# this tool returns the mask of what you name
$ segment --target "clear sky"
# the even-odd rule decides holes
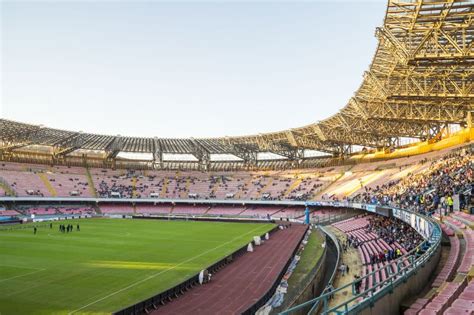
[[[266,132],[301,126],[326,118],[344,106],[361,83],[363,72],[368,69],[376,47],[375,27],[382,25],[386,7],[386,0],[352,1],[329,0],[325,1],[169,1],[0,1],[1,41],[0,116],[9,119],[78,131],[136,136],[185,137],[231,136]]]

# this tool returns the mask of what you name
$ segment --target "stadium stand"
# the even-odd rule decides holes
[[[433,297],[429,298],[420,298],[403,314],[410,315],[418,314],[423,315],[446,314],[454,315],[461,314],[470,314],[474,313],[474,282],[472,279],[469,283],[466,277],[461,283],[450,282],[446,282],[439,289]]]
[[[474,265],[474,232],[470,226],[464,224],[456,219],[456,217],[466,218],[468,223],[472,215],[461,212],[453,212],[445,216],[435,215],[436,218],[444,222],[442,225],[444,233],[449,237],[450,246],[448,259],[441,270],[430,286],[435,290],[435,294],[428,294],[415,300],[405,314],[470,314],[474,313],[474,309],[472,301],[474,296],[474,283],[469,275]]]
[[[361,283],[360,292],[364,291],[374,287],[380,282],[385,280],[398,269],[394,260],[405,255],[418,246],[422,241],[421,236],[412,228],[400,220],[396,219],[379,216],[368,215],[361,217],[353,218],[338,222],[332,225],[346,234],[346,239],[342,243],[343,248],[352,247],[358,250],[363,265],[361,277],[376,271],[375,277],[364,278]]]
[[[78,214],[94,214],[95,210],[91,207],[77,206],[69,206],[66,205],[62,206],[55,206],[33,207],[27,207],[21,206],[14,210],[19,214],[26,216],[31,216],[32,214],[40,216],[43,215],[60,215],[65,214],[63,215]]]
[[[171,212],[174,214],[195,215],[203,215],[210,209],[210,205],[175,205]]]
[[[422,213],[428,213],[436,211],[441,208],[445,212],[453,207],[453,196],[457,194],[461,194],[467,191],[470,195],[471,185],[474,179],[473,156],[469,153],[462,151],[445,156],[431,162],[429,166],[423,169],[423,171],[415,173],[410,173],[404,178],[389,182],[374,189],[368,188],[362,193],[350,198],[350,200],[367,203],[403,207]],[[460,207],[465,207],[465,202],[462,198]]]
[[[315,171],[322,177],[316,178],[313,173],[306,170],[304,174],[296,175],[292,172],[254,172],[246,172],[211,174],[192,171],[188,172],[150,171],[145,172],[129,170],[89,169],[95,186],[90,189],[85,169],[78,167],[60,167],[48,168],[43,165],[27,164],[21,166],[17,163],[2,163],[1,176],[4,181],[10,184],[19,196],[37,195],[42,196],[55,196],[66,197],[71,196],[92,197],[91,191],[95,189],[99,197],[142,198],[156,197],[165,198],[232,199],[295,200],[305,200],[313,196],[327,181],[323,176],[331,176]]]
[[[416,178],[427,176],[427,172],[436,176],[447,162],[448,168],[443,171],[448,172],[453,184],[458,179],[465,183],[472,179],[472,159],[469,154],[453,153],[451,149],[421,158],[413,157],[386,162],[381,162],[376,165],[370,163],[358,165],[349,171],[331,168],[315,170],[306,170],[303,174],[292,171],[266,172],[208,173],[192,171],[187,172],[114,170],[106,169],[90,169],[93,180],[94,187],[89,187],[86,170],[79,167],[46,167],[42,165],[10,163],[1,163],[1,178],[12,187],[19,196],[57,196],[64,197],[73,196],[92,197],[94,189],[99,197],[142,198],[175,198],[277,200],[306,200],[314,198],[332,184],[324,193],[323,198],[337,200],[347,198],[371,203],[392,204],[396,201],[388,195],[400,192],[406,184],[416,182]],[[454,193],[466,187],[462,185],[456,185]],[[467,174],[463,173],[463,168],[467,168]],[[435,160],[428,162],[430,158]]]
[[[139,214],[168,214],[171,212],[172,206],[171,204],[158,204],[156,205],[137,205],[136,208],[136,213]]]
[[[471,271],[473,263],[474,243],[472,229],[473,215],[452,210],[452,198],[456,195],[467,195],[471,193],[473,176],[472,154],[461,150],[453,150],[432,155],[434,160],[419,157],[380,163],[354,166],[350,170],[346,168],[319,170],[315,173],[290,171],[268,172],[236,172],[206,173],[194,171],[149,171],[71,168],[38,166],[33,164],[2,163],[1,178],[14,189],[19,196],[31,196],[30,191],[37,196],[52,196],[73,197],[70,191],[77,190],[80,197],[92,196],[94,187],[99,197],[141,198],[196,198],[209,203],[166,203],[157,199],[157,204],[137,202],[133,204],[99,202],[99,211],[105,215],[128,215],[201,216],[234,217],[268,219],[303,219],[305,211],[305,206],[236,204],[230,205],[213,203],[214,199],[235,199],[244,198],[272,201],[314,198],[326,189],[327,199],[396,206],[429,215],[442,221],[442,230],[449,238],[450,244],[449,255],[454,258],[447,261],[430,285],[437,291],[435,295],[419,297],[405,313],[410,314],[469,313],[471,305],[465,298],[471,295],[466,275]],[[400,258],[405,267],[409,265],[408,252],[413,251],[414,255],[425,250],[419,246],[422,240],[419,234],[407,225],[397,220],[374,215],[364,215],[333,223],[334,227],[346,234],[346,241],[342,245],[356,248],[362,265],[360,275],[363,279],[358,290],[363,291],[373,289],[372,294],[383,289],[382,283],[397,271],[396,259]],[[80,214],[96,214],[96,209],[84,206],[23,206],[0,212],[4,216],[42,216]],[[314,222],[343,211],[336,209],[325,209],[320,207],[310,213]],[[177,310],[184,305],[180,301],[189,299],[195,302],[193,295],[185,295],[157,310]],[[460,197],[458,206],[464,210],[469,201]],[[92,175],[92,187],[87,177],[87,170]],[[464,282],[459,282],[459,275],[463,276]],[[372,272],[374,277],[364,277]]]
[[[16,211],[12,210],[0,210],[0,216],[16,216],[20,214]]]
[[[133,207],[127,204],[104,204],[100,205],[100,211],[104,214],[133,214],[134,212]]]

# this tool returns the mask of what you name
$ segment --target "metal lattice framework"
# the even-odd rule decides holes
[[[0,120],[0,138],[3,154],[31,144],[53,146],[53,158],[61,158],[78,149],[105,151],[105,160],[113,160],[119,152],[152,153],[155,164],[159,165],[163,160],[163,154],[193,154],[203,166],[210,164],[210,154],[231,154],[250,164],[256,164],[258,152],[273,152],[294,161],[302,160],[304,150],[315,150],[336,155],[348,153],[352,145],[379,148],[393,147],[401,137],[426,139],[436,136],[448,124],[471,126],[471,113],[474,109],[474,25],[474,0],[457,1],[453,0],[389,0],[384,25],[375,31],[379,44],[369,70],[365,72],[362,84],[348,103],[339,113],[322,121],[306,126],[278,132],[247,136],[205,139],[175,139],[110,136],[59,130],[5,120]]]

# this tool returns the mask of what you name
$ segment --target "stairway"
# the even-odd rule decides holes
[[[248,209],[247,208],[246,205],[243,210],[236,215],[239,216]]]
[[[213,207],[209,206],[203,214],[203,215],[208,214],[208,213],[211,209]]]
[[[132,198],[137,198],[137,194],[138,196],[136,189],[137,181],[137,177],[135,176],[133,176],[131,182],[132,180]],[[135,211],[135,206],[134,208],[134,213]]]
[[[180,198],[182,198],[183,199],[188,197],[190,185],[191,184],[191,180],[188,176],[188,178],[186,178],[185,189],[185,191],[182,191],[180,194]]]
[[[89,189],[91,193],[94,198],[97,198],[97,194],[93,180],[92,175],[88,167],[86,167],[86,172]]]
[[[218,187],[220,179],[220,177],[217,177],[217,178],[214,184],[213,184],[209,194],[209,196],[215,196],[215,193]]]
[[[102,212],[99,206],[100,205],[95,204],[97,205],[94,205],[93,207],[95,210],[97,214],[102,214]]]
[[[303,180],[302,178],[297,178],[284,193],[282,197],[284,198],[288,195],[296,188],[300,185]]]
[[[169,181],[169,180],[166,176],[163,181],[163,185],[161,191],[160,197],[163,198],[167,198],[166,193],[167,188]]]
[[[254,177],[250,176],[249,177],[245,182],[242,187],[242,188],[238,190],[236,196],[235,194],[234,199],[241,199],[241,198],[243,194],[244,189],[247,189],[251,183]]]
[[[49,192],[52,197],[56,197],[57,195],[57,193],[55,189],[51,184],[46,174],[44,173],[37,173],[37,174],[43,182]]]
[[[356,165],[354,164],[347,170],[341,172],[336,178],[336,179],[331,182],[330,182],[325,185],[318,191],[314,197],[316,198],[314,199],[320,199],[326,192],[330,188],[335,184],[343,177],[345,173],[351,171]]]
[[[15,196],[17,195],[15,191],[4,179],[0,177],[0,188],[4,190],[8,196]]]
[[[263,194],[264,194],[268,187],[271,187],[272,183],[273,183],[274,179],[275,178],[271,177],[268,182],[260,191],[261,192],[258,192],[255,198],[256,199],[260,199]]]

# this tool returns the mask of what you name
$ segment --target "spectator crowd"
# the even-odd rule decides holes
[[[431,214],[436,211],[441,211],[445,213],[453,211],[454,199],[456,195],[459,195],[460,209],[468,206],[470,197],[472,190],[472,184],[474,177],[472,155],[467,149],[444,157],[438,160],[431,162],[430,166],[424,171],[416,174],[411,174],[397,181],[392,181],[380,186],[374,188],[366,187],[364,192],[347,199],[350,201],[381,205],[388,205],[412,210],[424,214]]]

